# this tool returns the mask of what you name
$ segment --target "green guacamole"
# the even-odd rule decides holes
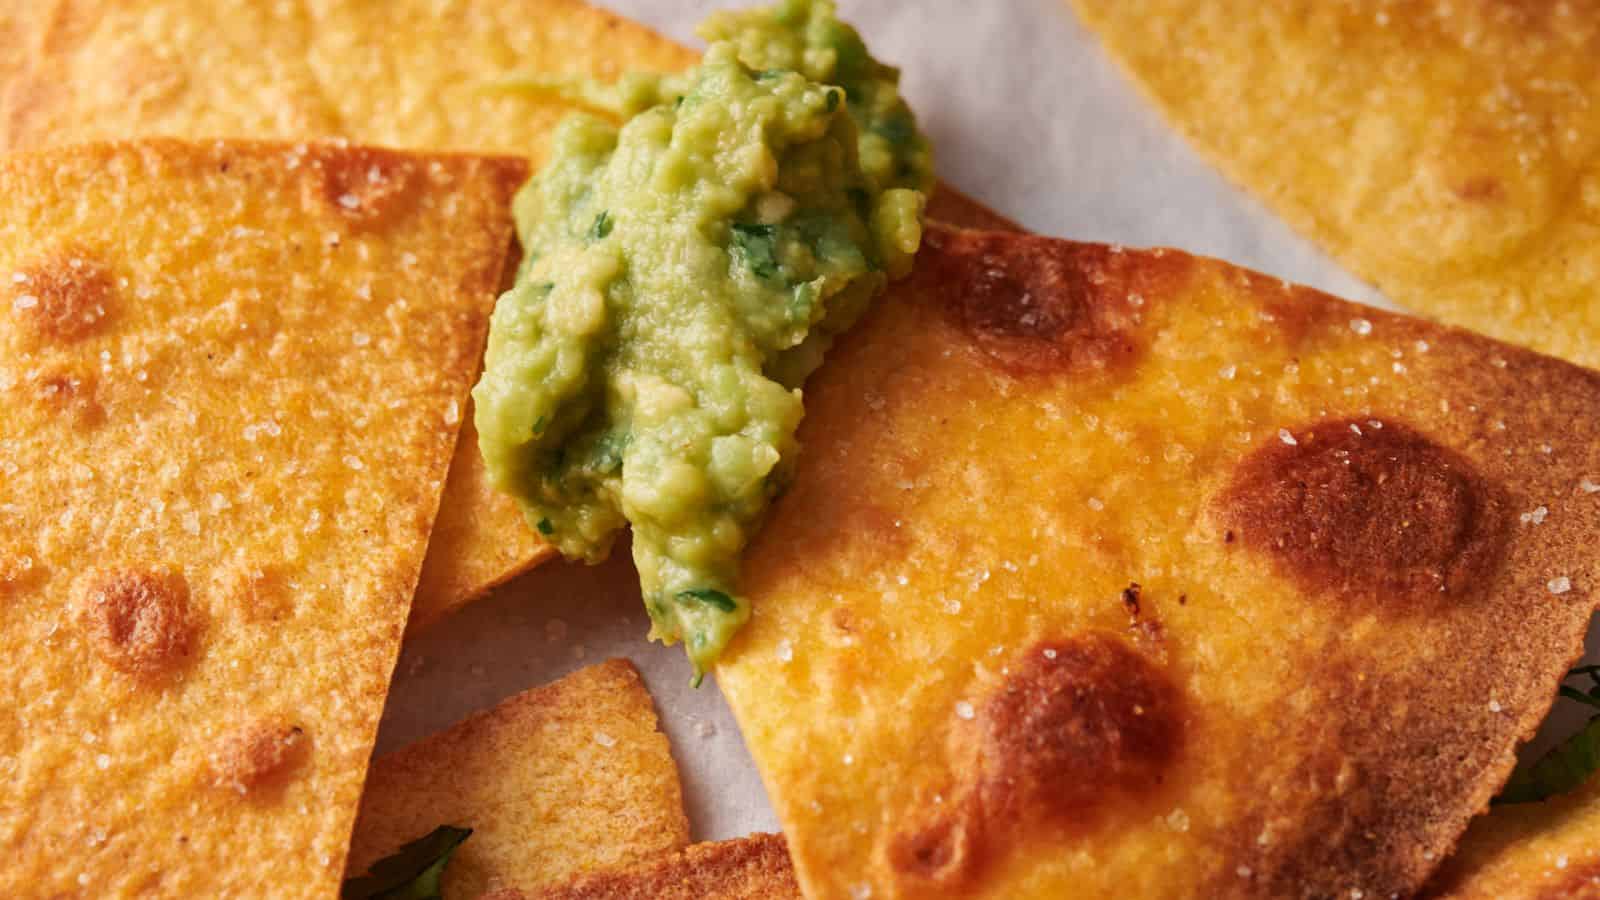
[[[698,679],[750,615],[737,583],[741,550],[793,470],[803,380],[818,366],[832,338],[853,324],[889,280],[907,273],[920,240],[925,193],[932,184],[930,149],[898,91],[898,71],[871,58],[856,31],[837,20],[831,0],[788,0],[772,8],[713,15],[700,29],[710,45],[700,66],[681,75],[636,75],[612,86],[535,84],[577,95],[599,114],[575,114],[559,126],[550,161],[516,198],[517,227],[527,253],[514,288],[500,298],[493,316],[484,374],[474,393],[481,450],[496,486],[519,498],[531,523],[567,557],[599,562],[624,524],[633,525],[633,552],[656,639],[685,642]]]

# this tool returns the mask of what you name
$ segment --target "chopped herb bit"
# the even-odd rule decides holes
[[[734,223],[731,227],[731,244],[739,258],[753,273],[762,278],[771,278],[779,274],[775,247],[777,228],[773,225]]]
[[[341,890],[341,900],[438,900],[441,896],[441,879],[454,852],[472,833],[472,829],[445,825],[415,841],[405,844],[393,855],[380,860],[371,866],[368,874],[345,880]]]
[[[782,68],[769,68],[755,72],[754,79],[759,82],[769,81],[783,76],[794,70]]]
[[[549,536],[553,534],[555,529],[550,519],[546,518],[541,518],[536,525],[537,529],[542,535]]]
[[[837,110],[840,104],[840,99],[842,92],[838,90],[830,90],[826,92],[826,111],[831,113]]]
[[[590,235],[591,239],[598,240],[606,238],[611,232],[614,224],[607,211],[602,211],[596,218],[590,230]]]
[[[546,423],[546,419],[544,416],[540,416],[534,421],[532,428],[533,433],[536,435],[542,434],[545,428]]]
[[[693,589],[680,592],[677,597],[681,600],[691,599],[714,607],[724,612],[734,612],[737,608],[735,601],[727,594],[721,591],[713,589]]]
[[[1584,784],[1600,767],[1600,712],[1596,712],[1579,731],[1564,740],[1531,764],[1518,767],[1502,791],[1492,802],[1497,805],[1537,802],[1568,792]],[[1585,691],[1564,684],[1560,689],[1560,696],[1600,710],[1600,666],[1589,665],[1568,671],[1567,678],[1588,677],[1591,683]]]

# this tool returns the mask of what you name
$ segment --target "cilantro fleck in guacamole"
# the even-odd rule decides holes
[[[483,378],[474,391],[480,446],[495,484],[519,499],[532,525],[569,557],[599,562],[624,524],[632,523],[634,556],[656,639],[685,642],[698,679],[750,615],[737,583],[741,550],[793,469],[803,380],[818,366],[832,338],[853,324],[890,279],[906,274],[921,238],[921,213],[932,181],[930,149],[897,89],[898,71],[871,58],[857,32],[837,19],[831,0],[788,0],[772,8],[714,15],[700,29],[710,45],[700,66],[682,75],[633,75],[612,86],[532,84],[531,88],[571,92],[597,113],[573,115],[557,131],[550,161],[516,198],[516,225],[527,253],[514,288],[501,297],[494,313]]]

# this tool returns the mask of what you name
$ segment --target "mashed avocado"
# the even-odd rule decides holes
[[[514,288],[501,297],[494,313],[483,378],[474,391],[481,450],[496,485],[521,500],[530,522],[567,557],[599,562],[624,524],[632,523],[634,554],[656,639],[685,642],[697,675],[714,661],[750,612],[737,587],[740,554],[766,508],[793,471],[803,380],[816,368],[833,337],[851,325],[890,279],[906,274],[921,238],[921,214],[932,179],[929,147],[898,91],[898,71],[871,58],[856,31],[837,20],[831,0],[789,0],[773,8],[714,15],[700,29],[710,45],[700,66],[682,75],[634,75],[612,86],[536,84],[576,95],[599,114],[574,114],[558,128],[550,161],[516,198],[516,225],[527,253]]]

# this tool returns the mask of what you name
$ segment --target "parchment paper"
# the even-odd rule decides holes
[[[862,31],[877,56],[902,67],[904,88],[934,144],[940,177],[1035,231],[1070,238],[1139,245],[1168,245],[1212,255],[1346,297],[1392,308],[1377,292],[1348,274],[1208,167],[1158,117],[1058,0],[840,0],[843,14]],[[595,570],[569,565],[515,582],[409,643],[401,659],[379,743],[380,751],[396,748],[511,694],[612,656],[629,656],[644,674],[679,762],[695,839],[718,839],[778,828],[757,774],[714,679],[693,691],[682,649],[647,643],[648,626],[630,566],[624,558]],[[697,47],[692,28],[710,9],[744,4],[702,0],[607,0],[603,4]]]

